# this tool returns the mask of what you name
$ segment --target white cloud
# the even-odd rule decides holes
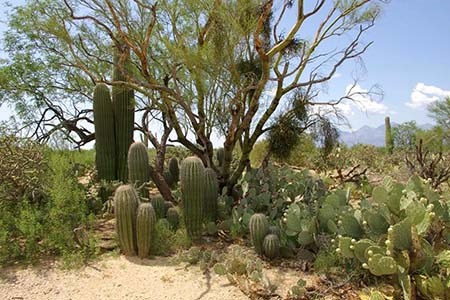
[[[374,99],[375,94],[370,94],[370,91],[363,88],[357,84],[355,85],[348,85],[346,89],[346,94],[355,101],[348,102],[353,106],[364,112],[371,113],[381,114],[385,114],[389,112],[388,107],[383,103]]]
[[[331,77],[331,81],[332,79],[336,79],[342,77],[342,74],[337,72]]]
[[[417,83],[411,94],[410,102],[406,102],[405,104],[410,107],[415,109],[428,107],[426,106],[442,98],[450,95],[450,91],[444,90],[438,87],[433,86],[429,85],[425,85],[424,83]]]

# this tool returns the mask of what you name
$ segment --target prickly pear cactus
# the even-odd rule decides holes
[[[278,257],[279,253],[280,245],[280,241],[278,236],[274,234],[270,234],[266,235],[263,241],[263,249],[264,255],[270,259],[274,259],[274,258]]]
[[[137,242],[138,256],[141,258],[147,258],[149,255],[154,234],[155,227],[156,221],[156,215],[154,209],[150,203],[143,203],[139,205],[137,215],[136,228],[137,238]]]
[[[217,219],[217,211],[219,191],[219,187],[217,178],[216,173],[213,169],[209,168],[205,168],[205,181],[204,185],[205,187],[204,208],[204,212],[205,220],[215,222]]]
[[[112,92],[112,98],[115,126],[116,164],[118,180],[126,182],[128,178],[127,161],[128,150],[133,141],[135,103],[133,90],[123,85],[117,84],[119,85],[113,85]],[[114,56],[113,81],[120,82],[126,82],[127,78],[126,73],[130,63],[128,58],[124,61],[120,59],[120,56],[124,56],[129,57],[129,52],[121,53],[115,49]],[[118,66],[121,62],[122,66]]]
[[[152,197],[150,201],[155,211],[157,219],[160,219],[165,217],[165,213],[166,211],[165,206],[165,202],[163,197],[159,195],[159,196]]]
[[[119,245],[122,251],[126,255],[136,255],[136,214],[139,201],[139,197],[132,185],[121,185],[116,191],[114,197],[114,206],[116,222],[116,229],[119,241]]]
[[[205,190],[204,186],[205,182],[205,169],[201,160],[197,157],[188,157],[182,161],[180,171],[180,180],[184,218],[187,232],[191,238],[196,238],[201,234],[204,209],[204,204]]]
[[[374,275],[378,276],[395,274],[397,271],[397,266],[396,262],[392,257],[388,256],[384,256],[380,254],[375,254],[368,259],[368,263],[363,265],[363,267],[368,268],[369,271]]]
[[[97,84],[94,89],[93,102],[94,123],[96,139],[95,149],[96,154],[95,158],[97,171],[99,179],[103,180],[111,181],[116,179],[115,131],[114,128],[114,116],[109,87],[104,84]]]
[[[252,216],[249,221],[249,225],[250,237],[257,253],[259,254],[263,254],[263,241],[269,229],[269,224],[267,218],[264,214],[258,213],[253,215]]]
[[[135,142],[130,146],[128,154],[128,168],[129,182],[135,186],[141,188],[140,193],[143,197],[148,198],[148,191],[142,185],[150,181],[149,159],[148,156],[147,147],[143,143],[139,142]]]
[[[167,212],[167,214],[166,218],[170,225],[172,229],[172,230],[176,230],[178,228],[179,224],[179,218],[180,220],[179,214],[176,208],[174,207],[170,207]]]

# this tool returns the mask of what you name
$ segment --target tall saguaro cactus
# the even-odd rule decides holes
[[[388,154],[392,154],[393,152],[394,145],[391,127],[390,120],[391,119],[387,116],[385,119],[385,143],[386,151]]]
[[[142,185],[150,180],[149,160],[146,146],[140,142],[134,142],[130,147],[128,153],[128,166],[129,182],[140,188]],[[140,193],[143,197],[148,198],[148,194],[145,189],[145,187],[141,188]]]
[[[114,206],[116,222],[116,229],[121,250],[126,255],[135,255],[137,246],[136,243],[136,215],[139,202],[137,193],[131,185],[122,185],[116,190],[114,198]]]
[[[203,217],[204,203],[204,197],[205,169],[201,160],[197,157],[188,157],[182,161],[180,171],[180,181],[182,197],[182,203],[184,215],[184,220],[188,235],[193,238],[197,237],[201,234]]]
[[[134,99],[134,91],[124,85],[113,85],[112,92],[112,97],[113,109],[115,117],[116,153],[117,175],[119,180],[126,182],[128,177],[127,174],[127,158],[128,150],[133,141],[134,121],[134,110],[135,106]],[[114,58],[113,81],[118,82],[126,82],[127,80],[126,72],[129,67],[129,63],[128,58],[124,60],[119,58],[123,55],[129,56],[129,53],[122,53],[115,48]]]
[[[110,91],[107,85],[100,83],[95,86],[93,97],[93,103],[94,123],[96,139],[96,155],[95,160],[99,179],[110,180],[115,180],[116,178],[115,140],[114,117],[112,104],[111,100]]]

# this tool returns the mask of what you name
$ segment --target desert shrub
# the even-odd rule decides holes
[[[186,231],[184,228],[181,228],[176,231],[172,231],[166,219],[160,219],[155,226],[155,233],[151,248],[151,254],[161,256],[166,256],[172,254],[181,249],[185,249],[190,247],[191,243]]]
[[[0,219],[0,264],[21,260],[30,261],[44,254],[56,254],[68,259],[76,256],[85,259],[94,253],[94,245],[88,233],[89,225],[92,220],[86,201],[85,191],[78,182],[73,166],[74,162],[63,152],[53,153],[34,144],[25,143],[15,145],[23,157],[30,153],[31,157],[38,157],[42,160],[34,165],[32,161],[23,165],[25,169],[22,179],[26,179],[33,174],[30,180],[30,186],[23,185],[23,189],[12,191],[12,183],[16,183],[18,187],[22,186],[21,181],[14,178],[5,178],[5,182],[1,182]],[[17,164],[22,162],[23,158],[17,157]],[[39,199],[32,195],[39,193]],[[14,161],[10,158],[9,162],[14,165]],[[77,229],[79,234],[74,234]]]

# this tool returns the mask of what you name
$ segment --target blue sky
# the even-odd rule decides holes
[[[374,43],[363,56],[365,71],[359,75],[358,89],[365,90],[376,84],[384,91],[383,101],[366,99],[361,99],[360,104],[348,104],[341,107],[346,114],[352,129],[357,129],[364,125],[375,126],[383,124],[385,115],[390,115],[392,122],[400,123],[411,120],[416,120],[419,124],[432,123],[431,119],[427,116],[426,105],[443,97],[450,94],[450,39],[449,35],[450,25],[450,1],[442,0],[392,0],[390,4],[386,5],[383,14],[376,24],[364,38],[364,42],[374,41]],[[352,74],[356,64],[350,63],[338,71],[338,75],[328,84],[327,93],[321,97],[338,98],[344,94],[348,86],[353,82]],[[6,120],[13,112],[4,106],[0,108],[0,120]],[[3,1],[0,5],[0,20],[5,21]],[[0,32],[5,31],[5,25],[0,23]],[[13,3],[25,2],[21,0]]]

